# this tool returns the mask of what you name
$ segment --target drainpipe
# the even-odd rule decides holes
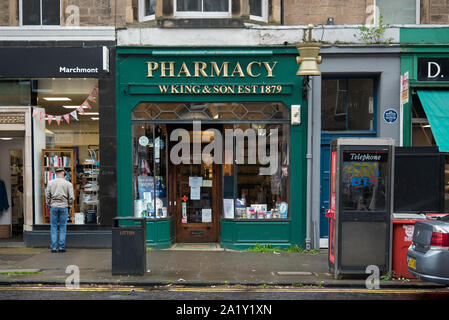
[[[312,99],[313,101],[312,92],[312,83],[311,78],[307,77],[307,87],[308,109],[308,122],[307,145],[307,151],[306,155],[307,163],[307,179],[306,212],[306,238],[305,240],[306,250],[310,250],[312,241],[311,237],[312,215],[312,168],[313,170],[312,161],[312,114],[313,106]]]

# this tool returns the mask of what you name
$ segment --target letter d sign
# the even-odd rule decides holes
[[[428,62],[428,70],[427,77],[430,78],[434,78],[438,76],[440,74],[441,70],[440,66],[435,62],[430,62],[432,61]],[[436,66],[436,70],[437,72],[433,74],[432,73],[432,72],[435,68],[432,68],[432,66]]]

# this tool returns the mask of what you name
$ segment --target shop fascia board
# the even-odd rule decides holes
[[[249,46],[293,44],[303,42],[303,33],[307,26],[264,26],[246,25],[246,28],[192,28],[186,29],[170,28],[130,28],[117,30],[117,45],[122,46],[137,45],[160,46],[188,46],[194,43],[198,46]],[[343,25],[341,26],[316,26],[313,30],[312,37],[315,41],[319,41],[330,44],[364,44],[360,36],[360,29],[361,25]],[[392,43],[399,43],[400,27],[396,26],[387,29],[384,34],[385,39],[392,38]]]
[[[0,27],[0,41],[114,41],[116,40],[114,27],[73,27],[51,26],[23,26],[19,27]]]

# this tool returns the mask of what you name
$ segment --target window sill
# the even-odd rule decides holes
[[[239,19],[231,18],[173,18],[169,19],[161,19],[157,20],[159,28],[243,28],[244,26],[243,20]]]

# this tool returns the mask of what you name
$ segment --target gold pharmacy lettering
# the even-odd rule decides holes
[[[246,64],[246,65],[240,62],[237,62],[231,65],[231,62],[223,62],[220,64],[215,61],[208,62],[200,61],[195,61],[188,63],[184,61],[178,63],[174,61],[163,61],[157,62],[151,61],[147,61],[147,78],[159,77],[164,78],[212,78],[216,77],[229,78],[245,78],[248,76],[252,78],[258,78],[260,77],[275,78],[274,71],[278,63],[277,61],[272,62],[264,61],[252,61]]]
[[[161,94],[263,94],[278,94],[282,93],[283,87],[282,85],[191,85],[188,84],[184,85],[158,85],[159,90]]]
[[[129,236],[133,236],[135,235],[135,231],[123,230],[121,230],[120,233],[120,235]]]

